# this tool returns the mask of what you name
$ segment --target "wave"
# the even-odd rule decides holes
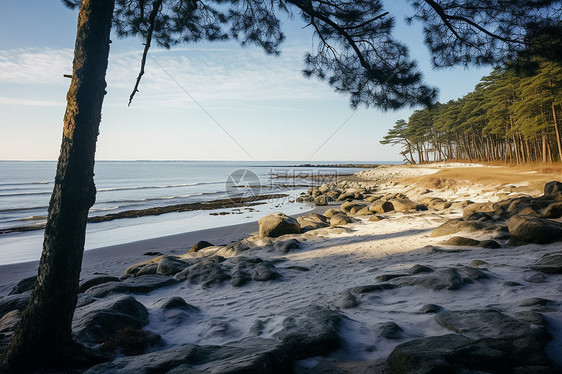
[[[42,220],[46,220],[47,218],[47,216],[28,216],[30,217],[21,218],[16,221],[31,221]]]
[[[4,194],[0,194],[0,197],[8,197],[27,196],[46,195],[51,195],[52,193],[52,191],[46,191],[42,192],[28,192],[22,193]]]
[[[51,184],[51,182],[45,181],[37,181],[35,182],[25,182],[7,183],[0,183],[0,186],[16,186],[35,185],[40,185]]]
[[[119,200],[99,201],[99,203],[115,204],[126,203],[139,203],[150,201],[157,201],[174,199],[179,198],[186,198],[196,196],[214,195],[222,192],[220,191],[215,191],[211,192],[205,192],[190,194],[180,195],[166,196],[134,199]]]
[[[98,189],[98,192],[115,191],[129,190],[150,189],[156,189],[175,188],[180,187],[195,186],[205,184],[210,184],[208,183],[186,183],[184,184],[161,185],[147,186],[125,187],[104,188]]]
[[[20,208],[16,208],[0,209],[0,213],[20,212],[21,211],[30,211],[37,210],[46,211],[48,208],[48,206],[40,206],[38,207],[32,207]]]
[[[120,208],[122,206],[116,205],[118,206],[114,206],[106,208],[91,208],[89,211],[89,213],[93,213],[97,212],[106,211],[116,210]]]

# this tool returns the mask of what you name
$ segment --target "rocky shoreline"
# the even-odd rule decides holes
[[[414,186],[394,186],[359,178],[311,188],[300,198],[326,208],[323,214],[313,213],[294,218],[277,212],[259,220],[256,234],[224,245],[214,245],[209,237],[184,249],[184,255],[160,255],[128,267],[121,276],[105,275],[82,280],[74,324],[74,336],[108,362],[82,370],[88,373],[326,373],[555,373],[561,371],[562,315],[562,251],[562,183],[555,181],[546,184],[540,197],[504,191],[474,194],[434,191]],[[28,300],[34,278],[22,280],[9,296],[0,299],[0,341],[6,342]],[[477,197],[482,201],[474,202],[467,197]]]

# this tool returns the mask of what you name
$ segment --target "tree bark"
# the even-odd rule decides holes
[[[21,322],[11,340],[4,361],[5,371],[19,372],[35,368],[51,367],[63,364],[72,359],[67,350],[73,347],[71,325],[76,302],[84,246],[87,215],[90,208],[95,203],[94,166],[94,157],[106,84],[105,77],[108,62],[110,35],[114,4],[114,0],[83,0],[80,8],[74,56],[72,81],[67,96],[67,104],[64,120],[63,136],[54,187],[50,202],[37,283],[33,291],[29,305],[23,313]]]
[[[554,103],[552,103],[552,107],[553,121],[555,130],[555,134],[558,147],[559,157],[559,158],[562,163],[562,144],[557,116],[557,115]]]

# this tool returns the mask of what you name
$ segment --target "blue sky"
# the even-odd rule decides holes
[[[397,119],[409,117],[413,109],[390,112],[362,108],[353,114],[347,97],[336,93],[325,83],[304,78],[301,73],[304,53],[311,47],[311,34],[299,21],[286,23],[287,38],[280,57],[267,56],[256,47],[241,48],[235,43],[179,45],[169,50],[152,48],[140,90],[130,108],[126,105],[138,72],[143,41],[134,38],[124,39],[113,38],[107,78],[107,94],[105,98],[97,150],[97,160],[296,160],[361,161],[402,160],[397,147],[383,146],[378,143]],[[0,159],[1,160],[54,160],[58,157],[66,95],[70,80],[62,76],[71,72],[77,13],[66,8],[57,0],[20,0],[0,2]],[[432,70],[419,25],[407,26],[401,20],[410,10],[405,1],[387,1],[389,10],[397,17],[396,36],[407,43],[419,63],[427,82],[439,88],[441,102],[464,96],[490,68]]]

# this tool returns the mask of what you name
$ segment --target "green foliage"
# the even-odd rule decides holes
[[[399,121],[389,132],[382,144],[400,144],[406,152],[428,153],[432,150],[434,161],[444,154],[449,158],[456,158],[485,161],[498,160],[519,162],[558,159],[562,155],[558,118],[562,109],[562,66],[554,62],[543,59],[535,58],[531,61],[535,67],[534,73],[517,74],[515,70],[510,68],[495,68],[489,76],[483,77],[474,91],[457,100],[413,112],[408,121]]]

